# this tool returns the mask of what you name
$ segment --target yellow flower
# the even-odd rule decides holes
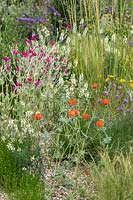
[[[99,78],[102,78],[102,74],[100,74],[96,76]]]
[[[105,80],[105,82],[108,82],[110,79],[108,76]]]
[[[130,80],[130,83],[133,83],[133,80]]]
[[[119,82],[121,83],[125,83],[127,81],[124,79],[120,79]]]
[[[130,86],[133,90],[133,82],[130,82]]]
[[[112,78],[116,77],[116,75],[110,75],[107,77]]]

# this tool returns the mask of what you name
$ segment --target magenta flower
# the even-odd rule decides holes
[[[33,81],[34,80],[30,77],[29,76],[26,80],[26,82],[31,84]]]
[[[10,71],[11,70],[11,66],[6,66],[6,70]]]
[[[38,79],[35,83],[35,86],[39,86],[41,83],[40,79],[39,81]]]
[[[14,50],[13,53],[15,55],[19,54],[18,53],[18,51]]]
[[[27,38],[26,43],[31,43],[31,41],[32,40],[28,39]]]
[[[64,74],[68,74],[69,72],[66,68],[64,71]]]
[[[47,61],[45,62],[50,62],[51,61],[49,57],[48,56],[45,60]]]
[[[67,30],[68,29],[72,28],[71,27],[71,26],[68,22],[66,25]]]
[[[35,41],[36,39],[35,35],[34,37],[33,35],[31,38],[32,41]]]
[[[51,45],[52,46],[56,43],[52,41],[48,43]]]
[[[42,53],[41,56],[45,57],[47,55],[44,53]]]
[[[14,59],[17,61],[20,59],[17,57]]]
[[[12,90],[15,91],[17,90],[17,87],[16,86],[12,86]]]
[[[16,86],[22,86],[22,84],[21,83],[17,81],[16,84]]]
[[[4,60],[7,62],[11,60],[11,58],[7,57],[3,57],[3,61]]]
[[[22,70],[22,69],[18,67],[19,68],[16,68],[17,73],[18,72]]]
[[[29,54],[26,52],[22,52],[22,56],[24,57],[28,57]]]

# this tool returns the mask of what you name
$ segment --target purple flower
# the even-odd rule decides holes
[[[112,90],[114,87],[115,89],[115,84],[113,82],[111,85]]]
[[[126,109],[122,106],[121,106],[116,109],[119,111],[124,111]]]
[[[125,99],[123,101],[124,104],[128,103],[128,101],[129,100]]]
[[[117,90],[121,91],[122,90],[122,86],[118,86],[117,89]]]
[[[98,103],[102,103],[102,98],[99,98],[98,101]]]
[[[108,91],[103,91],[103,95],[106,96],[108,95]]]
[[[18,18],[16,19],[20,22],[22,22],[33,25],[35,23],[35,19],[29,18]]]
[[[120,99],[120,95],[116,94],[118,95],[115,95],[116,100],[117,99]]]
[[[128,42],[128,46],[133,46],[133,42]]]
[[[49,10],[53,12],[56,16],[61,17],[61,14],[53,7],[49,5],[47,6]]]
[[[43,23],[46,21],[46,20],[39,17],[37,17],[36,20],[36,22]]]

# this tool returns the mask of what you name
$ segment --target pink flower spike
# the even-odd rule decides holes
[[[56,43],[52,41],[48,43],[51,45],[52,46]]]
[[[18,51],[14,50],[13,53],[15,55],[19,54],[18,53]]]
[[[16,45],[20,44],[18,43],[20,42],[15,42]]]
[[[14,59],[17,61],[20,59],[17,57]]]
[[[6,66],[6,70],[10,71],[11,70],[11,66]]]
[[[45,60],[47,60],[45,61],[49,63],[51,61],[49,57],[48,56]]]

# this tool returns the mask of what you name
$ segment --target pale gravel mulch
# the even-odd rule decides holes
[[[8,196],[4,193],[0,191],[0,200],[8,200]]]

